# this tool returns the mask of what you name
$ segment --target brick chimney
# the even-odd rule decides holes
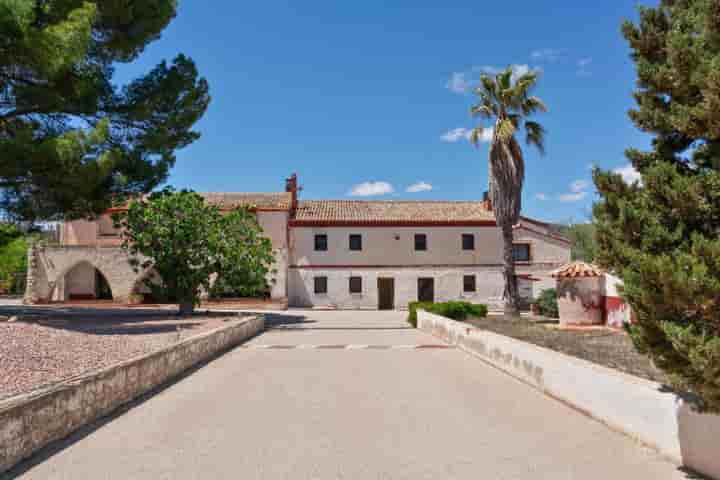
[[[285,191],[291,194],[291,209],[292,211],[296,210],[297,206],[298,198],[298,192],[302,190],[302,188],[298,186],[298,181],[297,174],[293,173],[290,177],[286,179],[286,187]]]

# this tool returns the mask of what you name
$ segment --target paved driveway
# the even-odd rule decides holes
[[[363,479],[592,479],[625,478],[658,480],[688,478],[674,466],[622,436],[454,348],[445,348],[436,338],[406,327],[403,312],[314,312],[292,311],[270,317],[269,330],[104,425],[77,437],[42,462],[24,468],[23,479]]]

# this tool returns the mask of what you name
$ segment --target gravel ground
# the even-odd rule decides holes
[[[509,321],[500,316],[491,316],[481,319],[472,319],[467,322],[481,328],[583,359],[598,364],[612,368],[656,382],[667,383],[667,378],[663,373],[654,367],[648,357],[637,353],[629,337],[623,332],[604,328],[578,329],[558,329],[557,324],[525,320],[517,321]]]
[[[182,319],[169,312],[160,310],[117,310],[58,308],[19,308],[5,307],[0,309],[0,315],[19,314],[20,320],[12,323],[0,322],[0,399],[53,384],[59,381],[101,368],[165,347],[178,341],[222,326],[236,315],[228,313],[199,313],[190,318]]]

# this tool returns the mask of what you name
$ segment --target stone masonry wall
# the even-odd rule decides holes
[[[189,339],[158,351],[115,365],[103,370],[66,381],[42,391],[20,395],[0,402],[0,474],[50,443],[63,438],[82,426],[108,414],[120,406],[169,381],[191,367],[241,343],[264,329],[264,316],[255,316]]]

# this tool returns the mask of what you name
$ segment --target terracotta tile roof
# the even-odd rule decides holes
[[[255,207],[259,209],[280,210],[289,210],[292,199],[290,193],[250,193],[228,192],[212,192],[208,193],[198,193],[204,198],[207,203],[214,205],[222,209],[230,209],[243,206]]]
[[[565,265],[552,272],[552,277],[559,278],[595,277],[600,277],[604,275],[604,271],[595,265],[586,263],[584,262],[576,261]]]
[[[486,207],[485,202],[417,201],[366,201],[344,200],[309,200],[298,202],[295,218],[295,223],[354,223],[361,224],[394,223],[444,223],[449,224],[456,223],[495,222],[494,216]]]

